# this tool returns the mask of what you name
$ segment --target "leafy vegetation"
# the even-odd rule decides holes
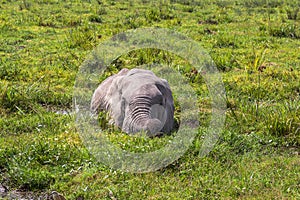
[[[299,0],[267,0],[204,0],[198,1],[176,0],[166,1],[130,0],[126,1],[98,0],[69,0],[65,1],[51,0],[1,0],[0,5],[0,193],[0,198],[9,198],[11,192],[24,191],[36,197],[42,194],[47,194],[54,190],[59,192],[69,199],[227,199],[261,199],[300,199],[300,161],[299,157],[300,141],[300,27]],[[92,49],[102,42],[116,34],[131,29],[141,27],[160,27],[173,29],[199,42],[210,54],[222,75],[227,97],[227,107],[225,128],[212,152],[203,158],[199,156],[206,125],[210,118],[210,100],[205,83],[195,69],[184,60],[170,53],[154,49],[148,49],[133,51],[116,59],[99,78],[99,82],[124,67],[132,67],[150,63],[159,63],[168,65],[182,74],[197,93],[201,126],[193,144],[185,155],[167,167],[155,172],[142,174],[133,174],[113,170],[95,160],[82,143],[75,126],[72,105],[73,88],[78,68]],[[112,127],[107,127],[107,134],[111,142],[127,150],[138,152],[146,152],[155,150],[166,144],[172,135],[160,138],[129,137]],[[2,185],[8,188],[8,192],[1,194]],[[179,111],[175,118],[180,119]]]

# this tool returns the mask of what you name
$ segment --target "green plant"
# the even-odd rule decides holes
[[[105,7],[101,7],[97,10],[97,14],[100,15],[106,15],[107,13],[107,9],[103,8]]]
[[[87,27],[79,28],[74,28],[68,31],[68,33],[66,33],[66,41],[70,49],[71,48],[77,48],[79,47],[85,49],[89,49],[93,47],[96,41],[96,36],[94,32],[88,27],[86,26]]]
[[[19,4],[19,9],[22,10],[27,9],[25,10],[30,10],[31,6],[31,3],[27,0],[23,0],[21,4]]]
[[[233,49],[228,50],[227,48],[225,51],[217,51],[213,50],[211,53],[212,59],[213,59],[216,66],[220,71],[229,71],[233,69],[234,68],[240,68],[240,64],[236,57]]]
[[[300,30],[298,25],[294,24],[281,24],[280,26],[270,27],[269,33],[271,36],[280,37],[284,37],[288,38],[299,39],[300,37]]]
[[[291,145],[296,146],[298,146],[300,141],[299,142],[300,128],[299,130],[300,124],[300,120],[299,116],[300,110],[299,103],[299,99],[295,99],[297,100],[285,102],[283,105],[272,105],[266,112],[262,114],[266,125],[266,128],[269,134],[279,137],[285,137],[285,139],[290,141]]]
[[[291,8],[293,9],[287,8],[286,10],[288,19],[293,20],[297,20],[299,12],[300,12],[300,8],[296,6],[297,7]]]
[[[89,21],[92,22],[98,23],[102,23],[103,20],[102,19],[99,15],[92,15],[89,17]]]

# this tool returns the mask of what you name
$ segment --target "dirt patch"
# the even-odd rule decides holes
[[[49,192],[39,192],[21,191],[17,190],[9,191],[8,188],[3,185],[0,184],[0,197],[1,199],[5,199],[24,200],[65,200],[65,199],[62,195],[55,191]]]

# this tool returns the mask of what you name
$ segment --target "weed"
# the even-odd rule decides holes
[[[99,15],[92,15],[89,17],[89,21],[91,22],[102,23],[103,20],[102,19]]]
[[[21,73],[21,72],[24,73],[19,67],[15,66],[9,66],[5,65],[5,61],[4,61],[0,69],[0,79],[6,80],[10,81],[18,79],[18,75],[22,74]]]
[[[146,20],[141,16],[140,15],[139,13],[136,13],[132,15],[130,14],[126,15],[126,16],[123,23],[122,24],[126,25],[128,28],[133,29],[144,26],[146,24]]]
[[[107,9],[103,7],[101,7],[97,10],[97,14],[100,15],[106,15],[107,13]]]
[[[32,141],[25,139],[21,142],[24,144],[15,151],[16,152],[11,152],[11,154],[7,161],[10,162],[6,164],[7,166],[8,175],[7,177],[11,182],[13,184],[20,185],[24,190],[43,189],[47,187],[55,181],[53,174],[61,175],[69,171],[75,167],[75,169],[80,166],[80,162],[73,162],[72,160],[75,156],[83,161],[89,159],[87,155],[84,151],[80,150],[72,145],[73,144],[65,140],[69,138],[62,135],[58,137],[52,137],[46,136],[42,134],[38,136]],[[65,144],[54,142],[59,140],[64,140]],[[52,166],[52,170],[50,170],[49,166]],[[60,170],[56,171],[59,166]]]
[[[229,71],[234,68],[240,68],[240,64],[235,56],[234,51],[232,50],[228,50],[221,52],[217,51],[213,51],[212,50],[211,55],[217,68],[221,71]],[[228,44],[227,42],[226,46]],[[223,44],[224,46],[224,43]]]
[[[146,20],[149,22],[153,22],[151,21],[157,22],[161,20],[170,20],[175,18],[175,14],[174,13],[172,9],[171,11],[171,8],[163,6],[162,5],[159,9],[157,8],[150,9],[150,10],[146,12]]]
[[[28,10],[30,10],[31,6],[31,4],[32,3],[28,2],[28,0],[23,0],[21,4],[20,3],[19,8],[21,11],[25,9]]]
[[[294,7],[296,8],[290,8],[292,9],[287,8],[286,11],[288,19],[293,20],[297,20],[299,12],[300,12],[300,8],[298,7]]]
[[[271,36],[280,37],[284,37],[288,38],[299,39],[300,37],[300,29],[298,25],[294,24],[282,24],[279,26],[271,27],[269,31],[269,33]]]
[[[245,1],[244,4],[246,7],[256,8],[263,7],[278,7],[283,5],[284,3],[283,1],[279,0],[248,0],[250,1]]]
[[[238,46],[238,41],[236,37],[234,36],[229,36],[219,35],[217,38],[217,39],[214,45],[215,48],[237,48]]]
[[[260,52],[257,50],[253,48],[253,53],[251,57],[250,56],[251,61],[247,67],[245,69],[248,74],[250,74],[254,72],[262,72],[263,68],[264,67],[262,67],[265,61],[265,58],[267,50],[266,48],[260,51]]]
[[[96,41],[96,36],[94,32],[88,27],[85,27],[81,28],[74,28],[69,31],[68,32],[66,35],[66,40],[69,48],[78,48],[89,49],[93,47]]]
[[[299,139],[300,128],[299,119],[300,113],[299,100],[300,99],[292,101],[286,102],[285,101],[283,105],[273,105],[268,109],[265,110],[263,115],[263,119],[265,119],[266,128],[269,134],[279,137],[285,136],[286,138],[284,139],[291,141],[291,145],[295,146],[299,145]]]

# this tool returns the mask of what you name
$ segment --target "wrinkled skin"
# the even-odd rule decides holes
[[[173,129],[174,123],[174,104],[171,90],[167,81],[159,78],[152,72],[148,70],[136,69],[129,70],[125,68],[118,73],[104,80],[94,92],[91,103],[91,112],[95,114],[100,110],[105,110],[109,112],[111,117],[111,123],[113,123],[127,133],[132,134],[145,130],[148,136],[154,136],[160,133],[158,132],[169,133]]]

